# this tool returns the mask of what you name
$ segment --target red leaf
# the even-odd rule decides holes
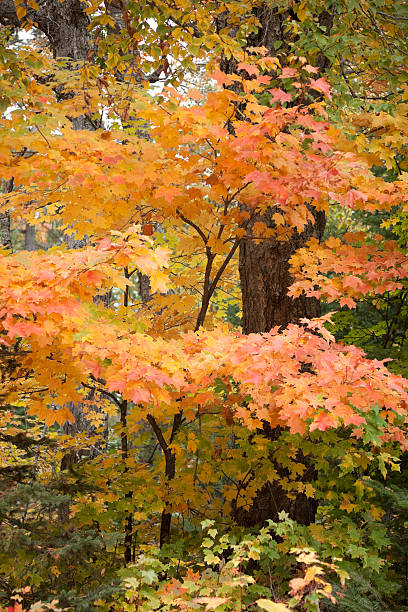
[[[283,102],[287,102],[291,101],[292,97],[291,95],[278,88],[274,88],[274,89],[269,90],[272,95],[272,102],[278,101]]]

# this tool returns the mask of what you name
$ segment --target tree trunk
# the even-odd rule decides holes
[[[9,212],[7,211],[0,214],[0,246],[12,252],[11,230],[10,217]],[[3,186],[2,193],[11,193],[14,188],[14,181],[13,177],[5,182]]]
[[[307,525],[314,522],[317,506],[316,500],[308,497],[302,493],[297,493],[292,498],[280,484],[279,479],[272,482],[267,481],[258,491],[248,506],[238,506],[233,502],[232,507],[233,518],[240,526],[251,527],[258,525],[264,525],[268,519],[277,522],[279,518],[279,513],[284,511],[299,524]],[[297,463],[302,463],[306,466],[303,474],[297,478],[297,482],[308,483],[314,479],[315,473],[312,461],[298,452]],[[277,442],[277,446],[282,445],[279,441],[282,431],[280,427],[272,429],[266,421],[261,432],[272,442]],[[290,480],[290,472],[279,464],[270,455],[269,460],[273,469],[283,481]]]
[[[85,59],[89,48],[89,34],[87,28],[90,22],[84,11],[85,6],[78,0],[65,0],[61,2],[57,0],[39,0],[36,9],[28,7],[26,17],[35,23],[38,28],[48,37],[54,57],[63,57],[75,60]],[[0,0],[0,23],[7,26],[20,27],[22,24],[16,13],[14,0]]]
[[[291,323],[298,323],[301,318],[312,318],[320,315],[320,305],[318,299],[302,297],[295,299],[288,296],[288,290],[292,282],[289,271],[290,266],[289,261],[293,254],[312,237],[322,239],[325,223],[325,214],[311,207],[315,222],[309,224],[301,234],[295,231],[290,240],[285,242],[279,242],[272,238],[257,240],[252,239],[252,225],[257,221],[262,221],[269,229],[274,227],[273,218],[274,208],[270,207],[265,213],[254,218],[240,247],[239,258],[239,271],[242,295],[243,329],[244,334],[268,332],[275,326],[284,328]],[[316,502],[300,493],[292,500],[277,481],[265,483],[258,491],[249,508],[233,508],[234,519],[241,525],[252,526],[265,523],[267,519],[277,520],[279,512],[285,510],[291,518],[302,524],[309,524],[315,520]],[[265,46],[271,55],[278,55],[283,66],[291,44],[295,39],[283,22],[289,17],[294,18],[290,11],[280,12],[266,3],[253,10],[261,25],[258,32],[250,36],[247,45],[255,47]],[[314,471],[310,457],[302,457],[306,469],[301,480],[305,482],[314,478]],[[265,423],[264,434],[272,441],[277,441],[282,431],[278,428],[272,430]],[[325,11],[317,19],[330,30],[333,16]],[[321,53],[314,62],[321,72],[328,66],[328,60]],[[287,471],[270,458],[274,468],[282,479],[288,477]],[[278,53],[275,45],[278,41],[280,44]]]
[[[24,233],[24,250],[33,251],[35,251],[37,247],[36,246],[36,230],[35,226],[26,223]]]
[[[290,323],[296,323],[302,318],[312,318],[320,315],[320,305],[317,299],[302,296],[296,299],[291,298],[287,294],[292,281],[289,271],[289,261],[293,254],[311,238],[322,239],[325,223],[325,213],[314,211],[315,223],[310,223],[300,235],[296,230],[290,240],[283,242],[279,242],[273,239],[252,240],[250,227],[247,236],[242,242],[239,255],[239,270],[242,294],[243,330],[244,334],[268,332],[275,326],[284,328]],[[268,227],[273,227],[272,216],[275,211],[271,207],[264,215],[256,217],[252,223],[262,221]]]
[[[316,299],[302,297],[295,299],[288,297],[287,293],[292,281],[289,272],[289,261],[293,254],[312,237],[322,239],[325,223],[325,216],[323,212],[318,212],[311,208],[316,223],[310,223],[301,234],[295,232],[288,242],[279,242],[272,238],[253,240],[251,236],[251,228],[256,221],[261,221],[269,228],[274,228],[273,215],[275,211],[272,206],[265,213],[254,218],[248,232],[248,236],[243,240],[240,247],[239,268],[242,295],[243,325],[244,334],[267,332],[274,326],[285,327],[290,323],[296,323],[302,318],[311,318],[320,315],[319,303]],[[288,18],[296,19],[292,10],[280,11],[266,3],[252,10],[260,23],[258,31],[249,37],[247,45],[254,47],[265,46],[271,55],[279,54],[280,63],[284,65],[291,44],[296,43],[296,38],[285,22]],[[324,10],[317,18],[320,25],[324,25],[327,33],[333,25],[333,15]],[[326,69],[329,63],[324,54],[320,53],[314,62],[321,73]],[[275,48],[276,43],[280,43],[278,53]]]
[[[151,297],[151,288],[149,276],[146,275],[138,271],[139,296],[141,301],[144,306],[150,301]]]

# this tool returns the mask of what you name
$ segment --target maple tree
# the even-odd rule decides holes
[[[398,471],[406,445],[407,380],[356,346],[339,343],[328,329],[330,315],[320,316],[318,297],[352,309],[359,299],[404,290],[406,274],[404,230],[392,241],[360,231],[319,243],[327,214],[333,208],[385,215],[390,226],[402,222],[407,193],[403,162],[406,138],[404,71],[395,59],[395,81],[371,71],[371,62],[378,49],[371,43],[358,60],[361,77],[348,97],[360,95],[361,82],[386,100],[396,87],[394,106],[380,110],[348,107],[351,119],[338,110],[356,60],[354,38],[343,38],[339,73],[336,52],[326,55],[310,44],[315,21],[336,49],[343,27],[317,3],[269,13],[262,2],[182,3],[19,2],[0,2],[0,21],[8,26],[36,28],[48,35],[30,50],[5,27],[1,61],[2,105],[0,159],[2,221],[0,351],[2,364],[1,467],[6,486],[0,504],[5,547],[0,556],[2,601],[27,607],[40,598],[71,609],[140,609],[189,609],[189,602],[204,609],[284,609],[284,605],[314,610],[320,597],[336,602],[331,586],[321,577],[325,567],[344,581],[347,564],[361,558],[363,567],[377,569],[385,563],[378,550],[389,545],[376,480]],[[13,232],[27,224],[43,236],[57,226],[62,244],[30,252],[16,248]],[[387,6],[370,6],[358,14],[382,16],[378,25],[391,47],[398,42],[399,21],[390,20]],[[261,34],[276,20],[294,28],[276,47]],[[243,293],[243,333],[228,324],[228,308],[239,303],[239,276]],[[205,58],[205,87],[190,87],[187,82]],[[272,566],[273,576],[284,576],[277,599],[267,586]],[[268,522],[270,526],[248,540],[243,527]],[[383,172],[372,172],[373,164],[391,170],[397,160],[400,174],[392,179]],[[202,539],[199,523],[205,518],[218,524]],[[293,551],[306,571],[302,578],[297,575]],[[15,546],[20,550],[15,568],[9,569]],[[289,603],[282,594],[289,579],[292,598]],[[161,91],[149,91],[149,84],[164,80]],[[194,574],[202,561],[208,572]]]

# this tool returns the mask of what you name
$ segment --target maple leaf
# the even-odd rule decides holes
[[[323,78],[315,79],[311,79],[310,82],[310,86],[313,90],[314,89],[323,93],[331,100],[331,90],[330,86],[327,81]]]
[[[159,197],[163,197],[166,201],[167,202],[172,202],[175,197],[182,194],[182,193],[179,187],[168,185],[170,186],[159,187],[161,188],[157,189],[156,194]]]
[[[321,431],[326,431],[326,430],[337,426],[339,420],[335,416],[328,413],[321,412],[317,416],[313,418],[313,422],[310,426],[310,431],[318,430]]]
[[[356,308],[356,302],[350,297],[341,297],[339,301],[341,307],[346,306],[349,308]]]
[[[210,78],[213,78],[220,86],[225,85],[230,85],[234,82],[231,76],[226,74],[218,69],[217,68],[210,76]]]
[[[319,70],[317,67],[307,64],[303,66],[302,69],[311,74],[315,74],[319,72]]]
[[[286,66],[284,66],[281,71],[281,73],[278,77],[282,79],[286,78],[290,78],[297,77],[298,75],[298,71],[297,69]]]
[[[272,95],[271,101],[274,102],[279,101],[283,103],[285,102],[289,102],[292,100],[292,96],[289,94],[278,88],[273,88],[275,89],[270,89],[269,91]]]
[[[249,64],[244,62],[240,62],[239,64],[238,62],[237,69],[240,70],[245,70],[249,75],[258,76],[259,76],[259,68],[254,64]]]

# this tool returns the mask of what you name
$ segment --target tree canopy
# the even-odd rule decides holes
[[[408,386],[406,360],[407,311],[408,95],[406,80],[408,8],[390,0],[264,1],[0,0],[0,179],[0,310],[1,405],[0,410],[0,606],[5,610],[145,610],[377,610],[408,609],[406,583],[408,491],[406,487]]]

